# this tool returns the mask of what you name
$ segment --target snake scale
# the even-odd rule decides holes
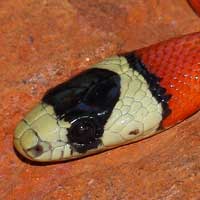
[[[173,39],[123,55],[114,56],[106,59],[67,81],[47,91],[40,103],[30,112],[26,115],[18,125],[15,132],[14,139],[14,145],[18,152],[28,159],[40,162],[47,162],[73,159],[103,151],[118,146],[143,139],[160,132],[174,125],[190,116],[200,109],[200,33],[193,34]]]

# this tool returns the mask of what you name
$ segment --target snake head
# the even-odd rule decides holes
[[[160,125],[163,110],[162,103],[156,99],[150,90],[150,86],[141,73],[136,70],[130,65],[125,57],[112,57],[94,66],[90,69],[83,72],[71,79],[55,87],[47,92],[40,103],[29,113],[24,118],[18,125],[15,131],[14,142],[15,148],[24,156],[29,159],[41,162],[63,160],[71,159],[84,156],[117,146],[141,139],[155,133]]]

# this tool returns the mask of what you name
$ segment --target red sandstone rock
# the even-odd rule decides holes
[[[13,133],[17,123],[23,116],[42,96],[45,91],[101,59],[116,53],[129,51],[138,48],[144,47],[162,40],[193,32],[200,31],[200,20],[185,0],[180,1],[132,0],[106,0],[67,0],[46,0],[42,1],[26,0],[8,0],[0,2],[0,118],[0,164],[0,199],[83,199],[137,199],[199,199],[200,187],[200,136],[199,113],[177,126],[154,137],[100,154],[75,161],[49,165],[35,165],[19,158],[13,149],[12,142]]]

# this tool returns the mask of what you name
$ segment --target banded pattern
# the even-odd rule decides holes
[[[126,143],[131,140],[149,136],[157,130],[162,120],[162,108],[161,104],[157,102],[156,98],[154,97],[149,89],[149,85],[142,75],[131,67],[130,66],[125,57],[112,57],[94,66],[96,68],[107,68],[119,74],[121,81],[121,92],[119,100],[113,110],[111,115],[104,128],[104,134],[102,138],[103,143],[105,146],[116,145],[120,143]]]
[[[100,151],[147,137],[155,133],[158,129],[163,118],[163,110],[162,103],[157,101],[157,99],[149,89],[149,84],[145,79],[142,74],[135,70],[133,66],[130,67],[126,57],[122,56],[117,56],[106,59],[85,72],[48,92],[44,97],[42,102],[26,116],[18,126],[16,130],[15,139],[15,146],[19,152],[29,159],[40,161],[52,161],[70,159],[87,155],[95,152]],[[96,134],[97,128],[90,122],[95,118],[99,122],[101,131],[100,134]],[[83,117],[84,121],[75,132],[71,130],[76,120],[79,123]],[[103,78],[99,78],[101,73]],[[90,99],[91,94],[94,98]]]
[[[179,38],[172,39],[140,50],[136,52],[136,53],[145,64],[148,71],[162,78],[160,82],[161,86],[167,89],[167,93],[171,94],[171,98],[169,101],[169,106],[172,112],[162,123],[164,128],[170,127],[179,122],[183,120],[194,113],[200,109],[200,33],[196,33]]]
[[[84,156],[142,139],[149,136],[157,133],[185,119],[200,109],[200,33],[197,33],[148,47],[127,55],[108,58],[68,81],[50,90],[44,97],[39,105],[34,109],[20,122],[15,131],[14,144],[16,149],[23,155],[29,159],[41,162],[62,160],[66,160]]]

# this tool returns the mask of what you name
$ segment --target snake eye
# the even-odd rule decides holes
[[[87,120],[80,120],[72,126],[68,135],[68,139],[69,138],[71,142],[82,144],[87,143],[95,138],[96,128],[95,124],[91,121]]]
[[[68,134],[67,136],[72,146],[79,152],[83,152],[89,149],[97,147],[100,142],[99,138],[102,134],[102,129],[98,127],[94,120],[93,120],[89,118],[81,118],[83,119],[79,119],[73,123],[72,122],[72,126],[68,130]]]

